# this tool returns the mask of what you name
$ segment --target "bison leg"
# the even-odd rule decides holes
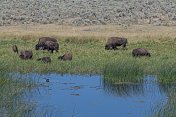
[[[127,50],[126,44],[125,44],[122,46],[124,50]]]
[[[52,54],[54,50],[51,50],[51,52]]]
[[[117,50],[118,50],[117,46],[113,45],[112,44],[112,49]]]

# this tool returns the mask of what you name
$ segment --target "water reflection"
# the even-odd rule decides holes
[[[155,111],[156,115],[156,116],[163,117],[167,117],[165,116],[170,117],[176,117],[176,84],[174,83],[166,84],[168,83],[163,84],[163,83],[159,85],[161,91],[162,90],[167,95],[168,99],[167,103],[161,108],[156,113]],[[157,110],[156,108],[155,110]]]
[[[103,79],[102,86],[103,84],[103,88],[106,93],[110,95],[119,96],[130,96],[137,95],[135,96],[139,95],[143,95],[144,93],[144,89],[142,83],[138,83],[124,82],[119,83],[117,82],[111,82],[105,79]]]
[[[110,78],[103,78],[102,83],[104,91],[108,94],[116,96],[143,96],[147,93],[149,92],[150,93],[152,92],[163,93],[165,88],[158,84],[157,79],[153,76],[148,76],[150,75],[146,76],[145,75],[144,79],[142,79],[138,82],[119,82],[114,79],[113,80]]]

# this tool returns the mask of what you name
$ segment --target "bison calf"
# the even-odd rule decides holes
[[[134,57],[147,56],[151,57],[150,56],[152,55],[148,52],[149,51],[143,48],[135,48],[137,49],[133,49],[132,54]]]
[[[126,38],[120,37],[112,37],[108,38],[108,40],[105,46],[105,47],[106,50],[110,50],[115,49],[113,50],[117,49],[117,46],[123,46],[121,47],[125,48],[127,44],[128,43]]]
[[[72,60],[72,54],[70,53],[66,53],[63,55],[58,57],[59,60],[64,60],[62,61],[70,60],[68,61]]]
[[[23,59],[32,59],[33,54],[32,51],[21,51],[19,55],[20,58]]]

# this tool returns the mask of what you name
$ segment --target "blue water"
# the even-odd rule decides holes
[[[43,116],[48,117],[144,117],[153,116],[154,112],[159,109],[166,104],[167,100],[167,94],[161,89],[154,76],[145,76],[144,81],[138,84],[134,83],[120,84],[106,84],[101,76],[77,75],[71,75],[49,74],[42,75],[36,74],[28,74],[27,77],[31,77],[39,79],[40,87],[29,92],[25,96],[26,100],[36,104],[35,112],[37,112],[37,117]],[[48,78],[49,82],[46,80]]]

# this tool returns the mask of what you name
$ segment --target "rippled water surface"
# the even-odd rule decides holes
[[[42,75],[36,74],[29,74],[24,77],[30,77],[39,79],[41,87],[29,92],[26,96],[27,100],[36,103],[36,112],[38,113],[37,117],[38,116],[75,117],[138,117],[153,116],[154,112],[158,110],[167,103],[167,95],[161,86],[157,83],[155,78],[152,76],[146,76],[141,83],[107,83],[105,79],[100,76],[78,75],[71,75],[49,74]]]

